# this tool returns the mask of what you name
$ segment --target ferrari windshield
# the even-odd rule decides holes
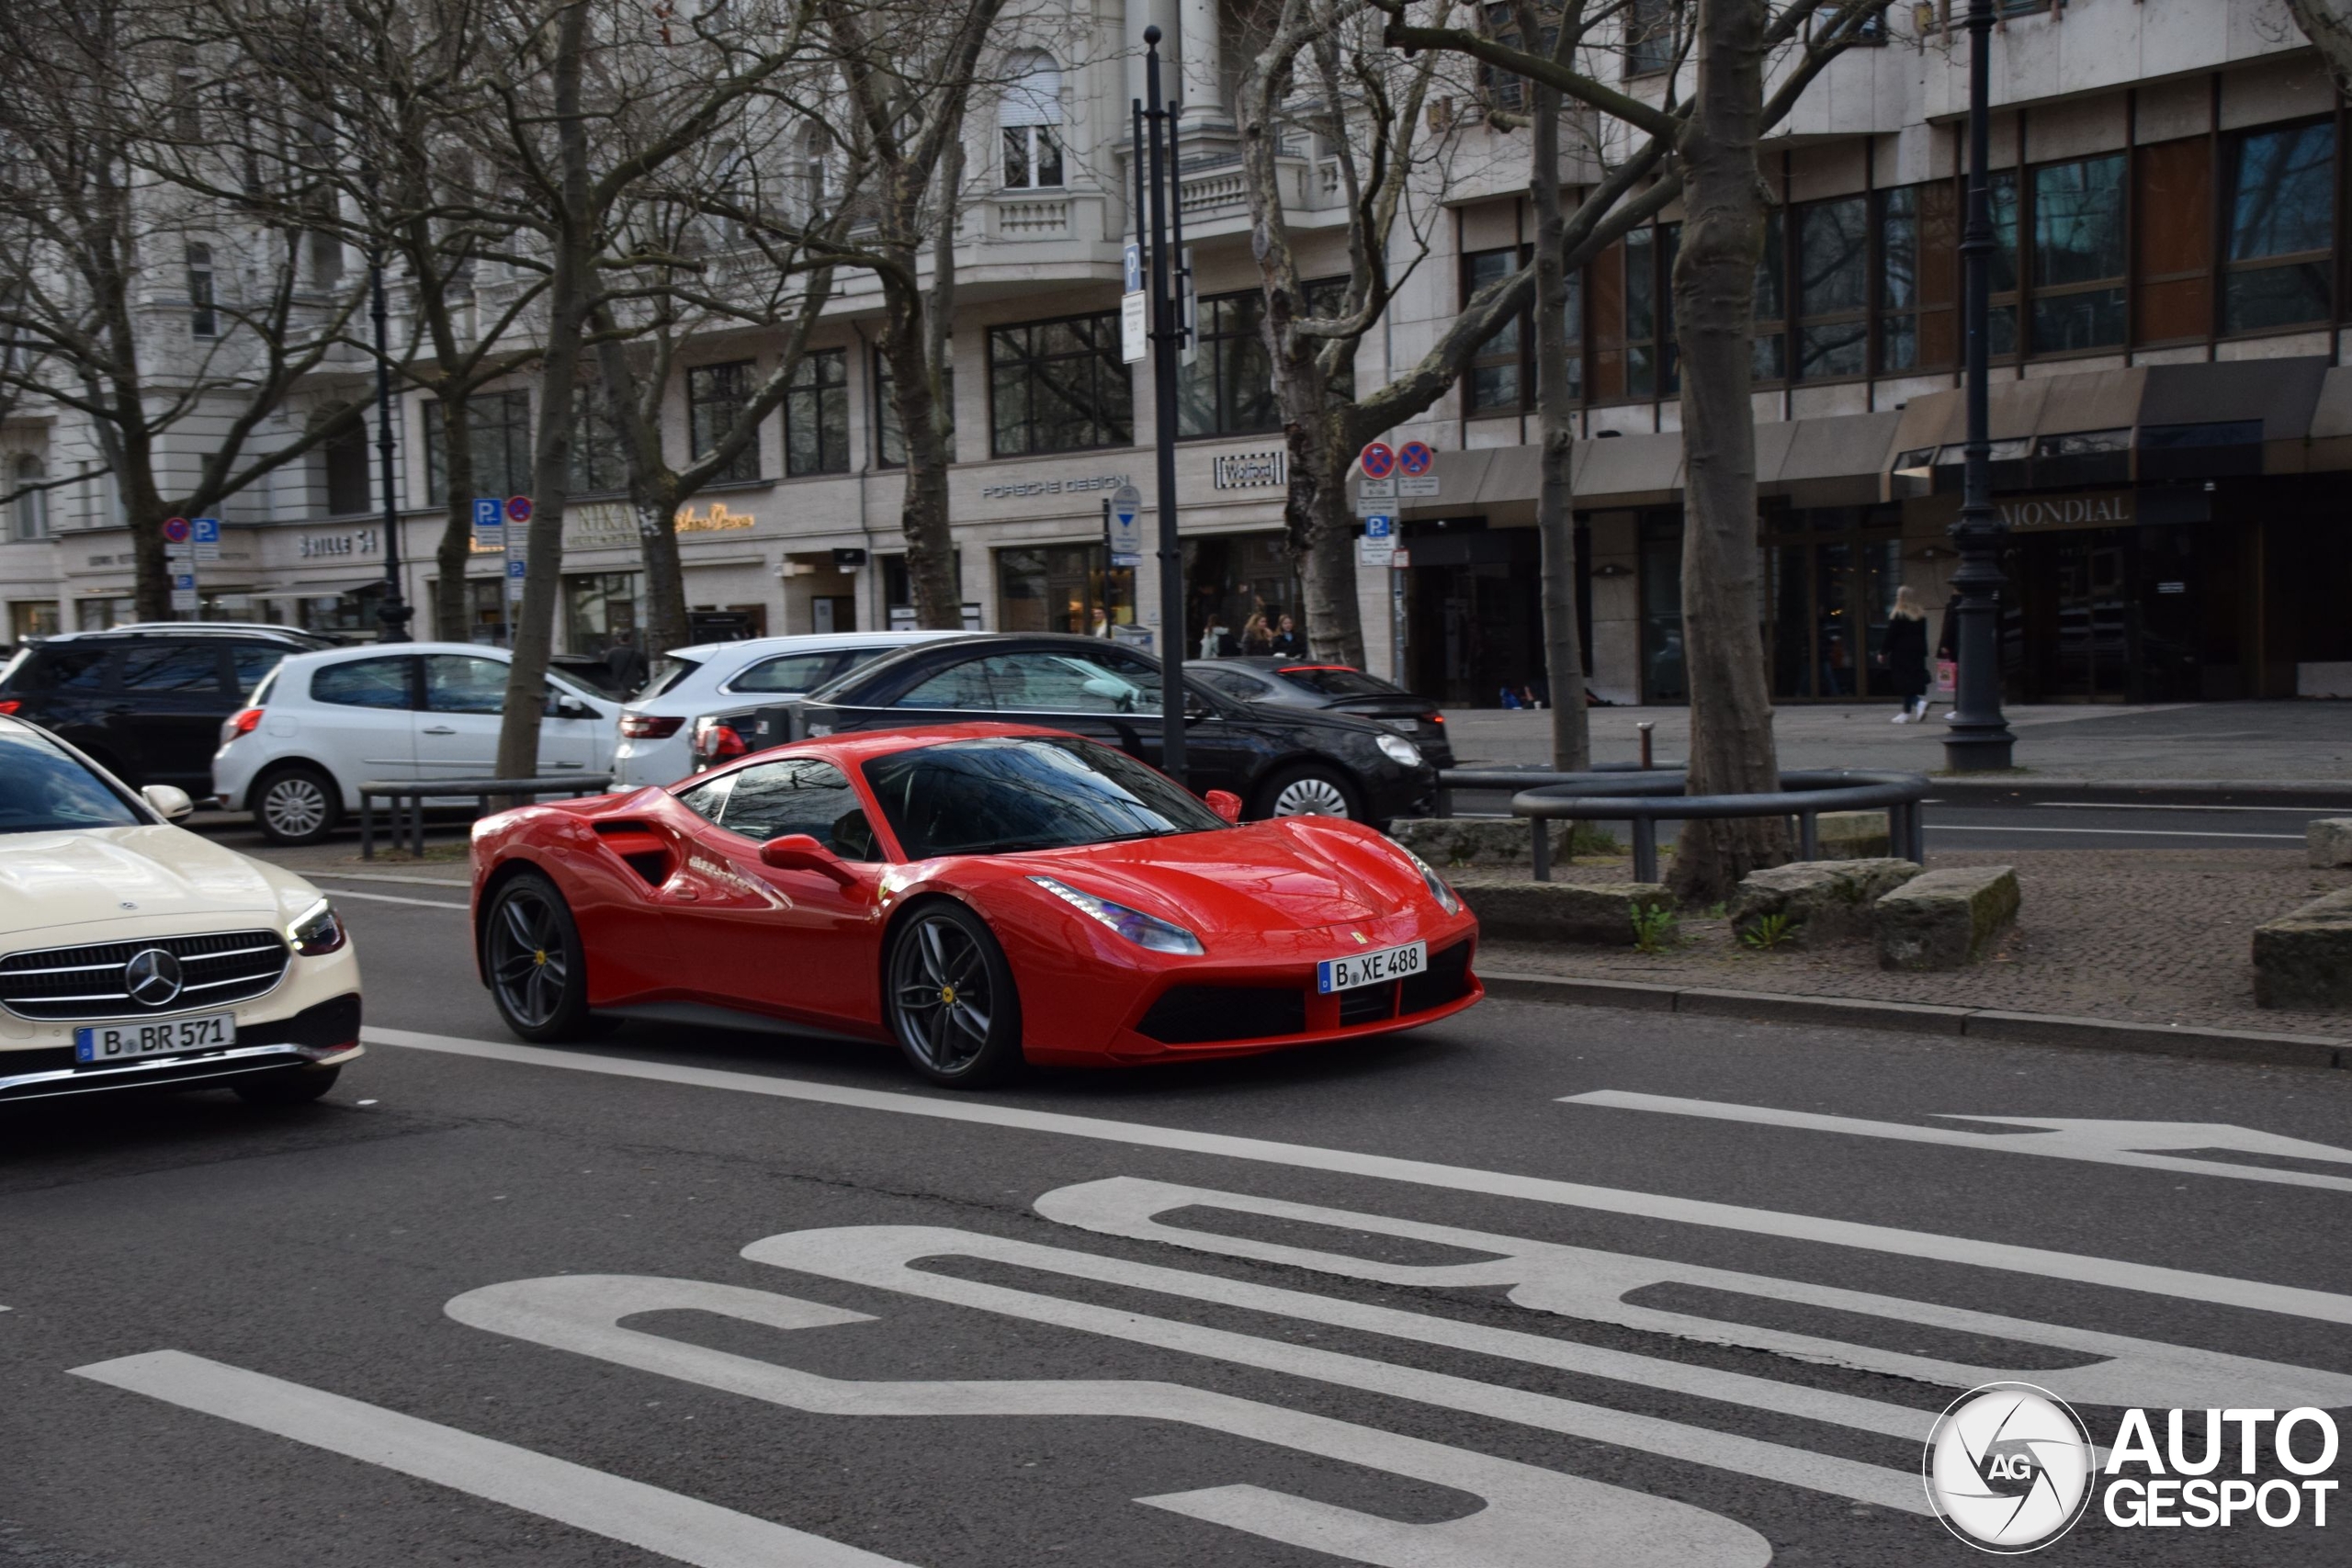
[[[865,762],[863,772],[903,851],[911,859],[1059,848],[1221,829],[1224,821],[1171,780],[1119,751],[1074,738],[1012,737],[949,742],[897,752]]]
[[[0,731],[0,833],[53,831],[139,825],[145,820],[121,797],[74,760],[32,734]]]

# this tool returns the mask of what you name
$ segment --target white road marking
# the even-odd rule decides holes
[[[2206,1149],[2352,1164],[2350,1150],[2221,1123],[2165,1122],[1937,1113],[1948,1119],[2041,1129],[2032,1133],[1973,1132],[1628,1091],[1602,1090],[1560,1098],[1559,1103],[1648,1111],[1942,1145],[1995,1153],[2025,1155],[2352,1191],[2352,1177],[2244,1165],[2153,1151]]]
[[[901,1562],[684,1495],[355,1400],[175,1350],[162,1350],[71,1369],[75,1375],[273,1434],[537,1515],[701,1568],[910,1568]]]
[[[1066,1136],[1401,1182],[1862,1249],[2352,1325],[2352,1296],[2092,1256],[1361,1152],[1035,1110],[965,1099],[873,1090],[728,1070],[370,1027],[362,1032],[366,1042],[478,1058]]]
[[[2015,826],[1963,825],[1931,821],[1924,825],[1927,832],[2033,833],[2041,834],[2243,839],[2305,842],[2305,834],[2271,834],[2238,832]]]
[[[469,904],[380,894],[338,887],[327,890],[332,898],[352,898],[394,904],[459,910],[468,910]]]
[[[837,1379],[620,1325],[622,1318],[652,1312],[699,1311],[787,1330],[866,1320],[864,1315],[766,1292],[706,1281],[626,1276],[568,1276],[506,1282],[458,1295],[444,1310],[469,1325],[808,1413],[863,1416],[1103,1416],[1170,1422],[1413,1479],[1483,1499],[1484,1507],[1440,1523],[1408,1524],[1244,1483],[1135,1500],[1273,1540],[1387,1568],[1764,1568],[1772,1556],[1766,1540],[1743,1525],[1691,1506],[1511,1461],[1179,1383],[1136,1380],[868,1381]]]
[[[1930,1513],[1917,1474],[1683,1423],[1374,1359],[916,1269],[918,1259],[974,1258],[1439,1345],[1446,1345],[1855,1427],[1917,1442],[1933,1423],[1931,1412],[1547,1338],[957,1230],[910,1226],[861,1226],[786,1233],[752,1243],[741,1255],[757,1262],[1497,1419],[1909,1512]]]
[[[2004,1380],[2031,1381],[2067,1398],[2095,1404],[2197,1407],[2256,1397],[2274,1405],[2339,1407],[2352,1401],[2352,1376],[2063,1325],[1805,1282],[1140,1179],[1114,1178],[1057,1189],[1034,1205],[1046,1218],[1089,1231],[1393,1286],[1440,1289],[1508,1289],[1507,1300],[1532,1310],[1961,1388]],[[2074,1368],[2014,1369],[1945,1359],[1632,1303],[1625,1298],[1658,1285],[1681,1285],[2059,1349],[2098,1359]],[[1460,1264],[1402,1264],[1178,1226],[1161,1217],[1194,1206],[1259,1215],[1351,1233],[1397,1236],[1488,1257]],[[1744,1398],[1738,1391],[1651,1376],[1650,1384],[1864,1427],[1853,1415]],[[1560,1346],[1569,1358],[1498,1350],[1571,1370],[1606,1371],[1570,1363],[1594,1348]],[[1485,1349],[1470,1337],[1491,1332],[1451,1324],[1443,1343]],[[1348,1325],[1388,1333],[1363,1314],[1385,1309],[1348,1307]],[[1679,1368],[1687,1381],[1702,1370]]]
[[[348,880],[432,886],[465,890],[470,887],[469,880],[387,874],[338,871],[307,870],[299,874],[310,880]]]
[[[2294,806],[2208,805],[2183,806],[2143,803],[2111,803],[2041,801],[2031,803],[2035,808],[2109,811],[2135,810],[2177,813],[2230,812],[2247,813],[2290,813],[2322,817],[2352,811],[2352,807],[2317,807]]]

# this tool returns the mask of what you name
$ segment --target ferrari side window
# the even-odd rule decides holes
[[[718,821],[727,830],[761,841],[793,834],[806,834],[832,849],[834,829],[844,815],[859,810],[859,801],[846,776],[830,763],[806,759],[750,766],[735,773],[735,784]]]
[[[717,825],[738,774],[729,773],[678,792],[674,797],[678,802],[707,820]]]

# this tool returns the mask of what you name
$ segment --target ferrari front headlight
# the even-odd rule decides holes
[[[1450,915],[1460,912],[1461,905],[1459,897],[1428,863],[1408,848],[1398,844],[1397,849],[1418,870],[1430,892],[1444,911]]]
[[[1190,931],[1143,912],[1071,886],[1050,876],[1033,874],[1030,880],[1140,946],[1152,951],[1186,955],[1200,955],[1205,951],[1197,937]]]

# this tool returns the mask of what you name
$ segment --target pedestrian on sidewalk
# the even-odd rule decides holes
[[[1914,590],[1906,585],[1898,589],[1877,660],[1886,674],[1889,686],[1902,705],[1891,722],[1900,723],[1923,721],[1927,714],[1928,680],[1926,613]]]

